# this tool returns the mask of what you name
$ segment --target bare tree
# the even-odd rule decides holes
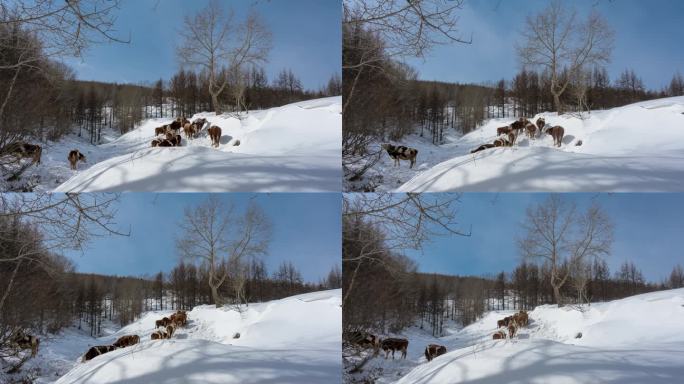
[[[218,0],[212,0],[208,5],[193,16],[186,16],[180,34],[182,43],[178,48],[178,54],[182,63],[188,65],[205,69],[208,74],[208,91],[211,96],[214,110],[218,114],[223,113],[219,98],[229,84],[232,73],[233,96],[236,100],[236,107],[240,108],[243,104],[244,92],[244,81],[243,74],[246,66],[260,63],[265,61],[270,49],[271,35],[267,28],[260,20],[256,13],[250,13],[245,22],[237,27],[234,26],[234,15],[232,10],[225,11]],[[229,71],[223,71],[226,66]]]
[[[83,245],[92,238],[98,236],[129,235],[118,229],[114,220],[116,213],[115,206],[119,199],[118,195],[104,194],[68,194],[64,195],[48,193],[41,194],[0,194],[0,219],[14,225],[0,227],[0,241],[13,241],[16,245],[12,251],[6,250],[0,254],[0,264],[8,264],[14,267],[4,289],[4,293],[0,301],[0,312],[14,284],[17,274],[22,265],[33,264],[40,266],[49,274],[52,268],[51,263],[46,263],[44,255],[49,252],[67,249],[82,249]],[[40,229],[40,236],[16,237],[16,231],[24,225]]]
[[[353,49],[362,52],[349,61],[343,61],[344,82],[350,82],[342,112],[346,112],[350,100],[355,96],[357,85],[365,70],[382,68],[382,63],[388,57],[377,53],[385,50],[388,56],[408,56],[423,57],[433,46],[454,43],[470,43],[472,39],[466,40],[460,36],[457,27],[458,20],[457,11],[462,8],[463,0],[343,0],[343,28],[344,32],[343,51]],[[357,40],[347,38],[353,29],[364,29],[384,43],[382,49],[374,44],[359,48]]]
[[[388,44],[387,48],[396,56],[414,56],[421,57],[435,45],[441,45],[455,42],[470,43],[470,40],[466,40],[461,37],[457,28],[458,18],[455,13],[462,8],[463,0],[343,0],[343,25],[361,25],[368,28],[376,33]]]
[[[343,197],[343,248],[342,253],[343,267],[353,265],[353,270],[343,270],[343,274],[349,274],[349,283],[343,295],[343,305],[353,290],[359,270],[365,266],[363,262],[376,262],[378,256],[408,249],[420,249],[425,242],[436,236],[447,235],[469,236],[469,232],[465,232],[458,229],[456,206],[460,198],[460,194],[419,194],[409,193],[404,195],[388,193],[377,194],[371,193],[348,194]],[[359,230],[362,225],[371,225],[380,229],[383,238]],[[345,244],[354,244],[345,249]]]
[[[9,122],[17,120],[16,106],[11,103],[27,91],[16,92],[23,82],[30,81],[34,84],[38,78],[47,81],[41,87],[56,88],[61,80],[69,77],[65,66],[57,64],[53,60],[69,56],[80,57],[85,49],[94,44],[104,42],[129,42],[115,35],[114,24],[116,19],[115,15],[119,5],[119,0],[34,0],[8,0],[0,2],[0,120],[2,127],[0,131],[0,151],[7,140],[15,140],[29,134]],[[14,114],[7,113],[14,107]],[[22,113],[28,107],[20,107]]]
[[[587,287],[592,276],[592,263],[585,261],[575,263],[570,266],[571,280],[571,284],[577,293],[577,301],[579,304],[586,303],[590,303],[590,299],[587,295]]]
[[[525,237],[517,241],[523,257],[532,260],[540,260],[548,263],[550,267],[550,283],[553,289],[554,299],[559,306],[564,305],[560,290],[569,279],[572,268],[584,265],[593,259],[601,258],[609,254],[613,238],[613,226],[609,218],[597,204],[591,205],[584,214],[578,214],[574,204],[564,202],[560,196],[552,195],[544,202],[528,208],[525,222],[521,225],[525,232]],[[567,263],[571,268],[562,268]]]
[[[574,76],[584,69],[609,62],[613,46],[613,32],[603,17],[595,11],[591,12],[585,21],[580,21],[575,9],[567,9],[561,0],[553,0],[547,8],[535,16],[528,16],[521,33],[523,41],[517,48],[521,63],[526,66],[540,67],[549,71],[551,78],[549,90],[553,97],[555,109],[559,114],[563,113],[560,97],[565,92]]]
[[[262,22],[258,14],[254,12],[250,12],[245,22],[238,28],[237,35],[238,44],[232,52],[229,67],[232,75],[228,78],[232,80],[231,85],[232,94],[237,112],[249,109],[245,104],[245,92],[248,82],[249,73],[248,68],[255,66],[266,61],[269,52],[271,48],[271,33],[267,26]]]
[[[248,258],[258,256],[266,252],[270,236],[270,223],[261,209],[253,203],[249,204],[243,216],[239,216],[233,205],[225,205],[216,197],[212,196],[200,205],[196,207],[186,207],[184,219],[180,226],[181,231],[177,238],[177,246],[182,257],[206,263],[209,270],[208,282],[214,302],[218,308],[224,305],[227,301],[219,294],[219,289],[229,276],[228,271],[219,267],[228,255],[229,266],[233,266],[240,269],[233,271],[238,277],[242,276],[242,266]],[[237,286],[235,298],[238,304],[244,297],[244,284]]]

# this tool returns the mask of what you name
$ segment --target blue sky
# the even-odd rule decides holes
[[[453,236],[436,238],[421,252],[405,252],[419,263],[419,270],[426,272],[466,275],[477,275],[492,274],[502,271],[511,272],[521,260],[515,239],[525,235],[521,228],[527,207],[531,204],[541,202],[548,198],[548,194],[526,194],[522,193],[486,194],[471,193],[462,195],[458,220],[466,233],[472,225],[472,237]],[[625,260],[631,260],[641,269],[647,279],[658,282],[668,277],[674,265],[678,263],[684,265],[684,249],[681,244],[684,233],[684,194],[562,194],[563,199],[575,200],[579,208],[585,208],[594,200],[601,204],[616,225],[612,253],[607,259],[612,274]]]
[[[208,0],[122,0],[122,6],[117,15],[116,28],[120,37],[126,39],[131,36],[131,44],[120,44],[116,43],[93,46],[84,56],[83,60],[66,60],[76,70],[78,79],[136,83],[144,81],[149,82],[162,78],[167,80],[179,69],[179,63],[176,57],[177,31],[183,27],[184,15],[192,15],[207,5]],[[272,31],[273,41],[269,61],[265,66],[270,81],[282,68],[290,68],[300,77],[306,89],[316,89],[325,84],[332,74],[341,72],[341,3],[337,0],[221,0],[225,8],[231,7],[235,12],[237,20],[243,20],[251,6],[255,8]]]
[[[187,194],[175,193],[124,193],[121,197],[116,218],[117,226],[126,231],[130,226],[131,237],[114,236],[94,239],[84,252],[69,252],[65,254],[76,263],[78,272],[138,276],[146,274],[153,274],[161,270],[166,272],[173,268],[179,259],[175,246],[175,235],[181,235],[177,229],[182,219],[185,206],[199,204],[209,195],[194,193]],[[334,264],[341,265],[341,196],[336,193],[310,193],[302,194],[288,193],[270,194],[266,193],[256,194],[231,193],[227,194],[214,194],[227,202],[232,201],[236,207],[244,206],[253,198],[264,210],[272,222],[273,232],[268,254],[264,259],[271,274],[283,260],[293,261],[307,281],[318,282],[319,278],[325,277]]]
[[[464,10],[460,11],[459,29],[464,39],[473,38],[473,45],[455,44],[437,47],[425,60],[408,60],[410,64],[419,70],[421,79],[478,83],[503,79],[511,80],[521,68],[513,46],[519,39],[519,33],[528,14],[537,14],[547,6],[550,0],[465,0]],[[684,0],[572,0],[563,3],[574,5],[578,12],[586,13],[595,5],[615,31],[615,47],[611,62],[607,67],[613,81],[625,68],[633,68],[649,88],[659,90],[668,84],[677,69],[684,75],[684,52],[681,48],[684,40]]]

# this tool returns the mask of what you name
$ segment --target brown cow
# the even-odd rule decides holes
[[[516,321],[520,326],[527,326],[529,322],[529,317],[526,311],[521,310],[518,314],[518,317]]]
[[[167,325],[171,324],[171,320],[167,317],[163,317],[162,319],[156,321],[155,324],[156,328],[162,327],[166,327]]]
[[[493,144],[483,144],[477,148],[470,151],[471,154],[477,153],[478,152],[483,151],[487,149],[495,147],[495,145]]]
[[[426,357],[426,358],[429,362],[433,360],[434,358],[439,356],[445,354],[447,351],[446,347],[440,345],[434,344],[429,344],[426,348],[424,353]]]
[[[189,140],[193,138],[195,134],[196,130],[196,129],[195,125],[188,123],[184,125],[183,130],[185,134],[187,139]]]
[[[219,147],[221,135],[221,128],[217,126],[211,126],[207,131],[210,137],[212,144],[212,146]]]
[[[79,161],[86,163],[86,158],[81,152],[77,150],[73,150],[69,152],[68,156],[68,160],[70,164],[72,170],[77,170],[77,165]]]
[[[183,124],[181,118],[179,117],[168,125],[168,129],[174,131],[174,133],[177,133],[181,128]]]
[[[523,117],[520,117],[519,119],[514,122],[510,125],[511,129],[515,131],[521,131],[529,124],[529,120]]]
[[[40,343],[40,339],[32,335],[26,334],[20,331],[14,338],[14,342],[19,348],[24,349],[31,349],[31,357],[33,358],[37,353]]]
[[[501,127],[497,128],[497,136],[501,136],[501,135],[510,133],[512,130],[513,129],[509,126],[504,126],[506,127]]]
[[[536,137],[537,127],[536,125],[530,122],[530,123],[527,124],[525,128],[527,135],[529,138],[533,139]]]
[[[198,134],[206,124],[209,121],[205,118],[198,118],[200,119],[196,119],[192,124],[196,126],[196,130]]]
[[[418,151],[417,149],[412,148],[404,146],[395,146],[387,143],[380,146],[387,151],[388,155],[395,161],[395,166],[400,166],[400,160],[406,160],[410,161],[410,169],[415,165]]]
[[[370,333],[359,331],[355,331],[350,334],[348,339],[351,344],[357,345],[364,348],[378,348],[380,344],[380,340],[377,336]]]
[[[510,322],[508,326],[508,337],[512,339],[516,334],[517,332],[518,327],[515,321],[516,320],[514,320]]]
[[[542,132],[544,127],[545,127],[546,123],[544,118],[542,117],[541,117],[537,120],[536,125],[539,130],[539,132]]]
[[[503,147],[507,146],[508,142],[508,139],[503,137],[506,137],[504,136],[500,136],[502,137],[498,138],[495,140],[493,142],[494,147]]]
[[[175,333],[176,327],[174,323],[170,323],[170,324],[166,326],[166,331],[168,335],[168,338],[171,338]]]
[[[546,133],[552,136],[554,142],[554,146],[561,147],[562,140],[564,136],[564,128],[560,126],[556,126],[546,129]]]
[[[506,324],[505,325],[505,321],[503,318],[502,320],[498,320],[497,323],[497,328],[500,328],[505,326]]]
[[[168,333],[165,331],[167,330],[160,330],[153,332],[151,335],[151,340],[158,340],[165,339],[169,338]]]
[[[117,349],[117,347],[113,345],[106,345],[102,346],[95,346],[91,347],[83,357],[81,362],[85,362],[94,358],[102,354],[104,354],[112,351],[116,349]]]
[[[139,343],[141,338],[137,335],[125,335],[116,340],[116,341],[113,345],[119,348],[122,348],[134,345]]]
[[[15,156],[19,160],[23,158],[32,158],[32,164],[41,164],[42,147],[38,145],[30,144],[28,143],[18,142],[8,146],[10,149],[10,153]]]
[[[176,318],[176,324],[180,325],[181,326],[185,326],[187,323],[187,314],[184,312],[178,312]]]
[[[506,337],[506,335],[504,331],[500,330],[493,334],[493,340],[505,339]]]
[[[401,357],[405,359],[406,358],[408,345],[409,343],[407,339],[397,338],[388,338],[381,341],[381,347],[386,354],[386,359],[388,358],[390,350],[392,352],[392,356],[394,360],[394,354],[397,349],[402,353]]]
[[[166,125],[164,126],[155,128],[155,136],[158,136],[166,134],[168,125],[167,127]]]

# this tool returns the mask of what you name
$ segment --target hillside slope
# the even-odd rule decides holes
[[[519,336],[511,340],[491,340],[491,334],[495,331],[496,323],[505,313],[490,313],[480,321],[438,341],[447,346],[449,352],[428,363],[422,357],[419,364],[396,383],[568,383],[678,383],[684,373],[684,288],[644,294],[610,302],[592,304],[589,308],[541,306],[530,312],[530,326],[521,329]],[[471,345],[462,345],[459,341],[465,339],[475,340]]]
[[[26,172],[24,178],[37,178],[41,180],[37,189],[62,192],[121,191],[220,192],[241,191],[298,192],[339,191],[341,179],[341,97],[333,97],[306,101],[260,111],[253,111],[241,120],[231,116],[202,113],[192,116],[191,120],[203,117],[223,129],[220,148],[213,148],[205,128],[196,139],[188,141],[183,134],[182,146],[170,148],[151,148],[150,143],[154,137],[154,128],[169,123],[170,119],[147,119],[136,129],[99,146],[84,144],[82,140],[74,136],[46,146],[43,155],[43,164]],[[79,164],[79,171],[71,171],[66,160],[68,151],[79,148],[87,156],[87,164]]]
[[[101,355],[85,363],[78,363],[56,383],[141,383],[318,383],[341,382],[340,348],[341,340],[341,289],[300,295],[260,304],[252,304],[241,313],[225,308],[217,309],[211,306],[199,306],[188,312],[189,324],[170,339],[152,341],[149,336],[154,329],[154,321],[172,312],[152,312],[101,341],[106,345],[124,334],[137,334],[141,336],[140,344]],[[234,340],[235,333],[240,333],[240,337]]]
[[[448,143],[439,147],[424,145],[424,139],[408,138],[404,145],[416,146],[419,150],[417,167],[410,171],[404,161],[401,168],[394,168],[385,153],[381,165],[385,181],[380,189],[417,192],[465,191],[521,191],[586,192],[609,191],[684,191],[684,96],[643,102],[603,111],[595,111],[581,119],[573,115],[558,116],[554,113],[545,113],[532,117],[533,121],[543,116],[548,124],[564,126],[565,134],[561,148],[554,147],[550,136],[543,135],[533,141],[521,135],[515,147],[490,149],[471,155],[469,151],[483,144],[492,142],[496,135],[496,128],[511,123],[513,118],[488,120],[482,127],[462,137],[450,139]]]

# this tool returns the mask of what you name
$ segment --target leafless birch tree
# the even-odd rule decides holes
[[[599,259],[609,255],[613,237],[613,225],[610,219],[600,206],[594,203],[584,214],[578,213],[575,205],[564,201],[557,195],[552,195],[544,202],[528,208],[525,221],[522,226],[525,232],[524,237],[518,240],[518,245],[523,257],[531,260],[545,262],[550,265],[550,283],[553,289],[554,299],[559,306],[563,306],[563,298],[560,292],[561,288],[569,281],[572,270],[580,268],[595,259]],[[567,261],[569,268],[561,268]]]
[[[560,114],[564,112],[560,97],[567,89],[575,75],[586,69],[609,62],[613,46],[613,32],[607,22],[599,13],[593,9],[585,21],[581,21],[575,10],[566,8],[565,3],[559,0],[553,0],[549,6],[537,15],[528,17],[521,33],[522,44],[517,46],[518,55],[522,64],[526,66],[537,67],[548,70],[551,76],[549,91],[553,97],[555,109]],[[566,70],[569,76],[561,76]]]
[[[253,203],[248,206],[244,214],[240,216],[232,204],[227,205],[223,203],[216,197],[212,196],[197,207],[186,207],[183,221],[180,225],[180,232],[177,237],[177,246],[180,253],[183,258],[205,262],[209,269],[209,284],[214,302],[218,308],[227,303],[226,299],[220,294],[219,289],[231,275],[238,278],[242,277],[242,267],[250,257],[254,257],[264,254],[267,249],[270,237],[270,222],[261,209]],[[244,282],[233,287],[237,304],[244,298]],[[229,267],[235,267],[231,272],[219,267],[227,258]]]
[[[178,54],[182,64],[203,68],[207,71],[209,77],[208,88],[215,112],[219,114],[223,112],[219,98],[229,85],[233,86],[232,94],[238,110],[244,107],[245,69],[249,66],[265,62],[271,47],[271,33],[256,13],[251,11],[243,23],[236,26],[234,20],[235,16],[232,10],[225,11],[218,0],[212,0],[208,5],[193,16],[186,16],[183,25],[179,31],[182,42],[178,48]]]

